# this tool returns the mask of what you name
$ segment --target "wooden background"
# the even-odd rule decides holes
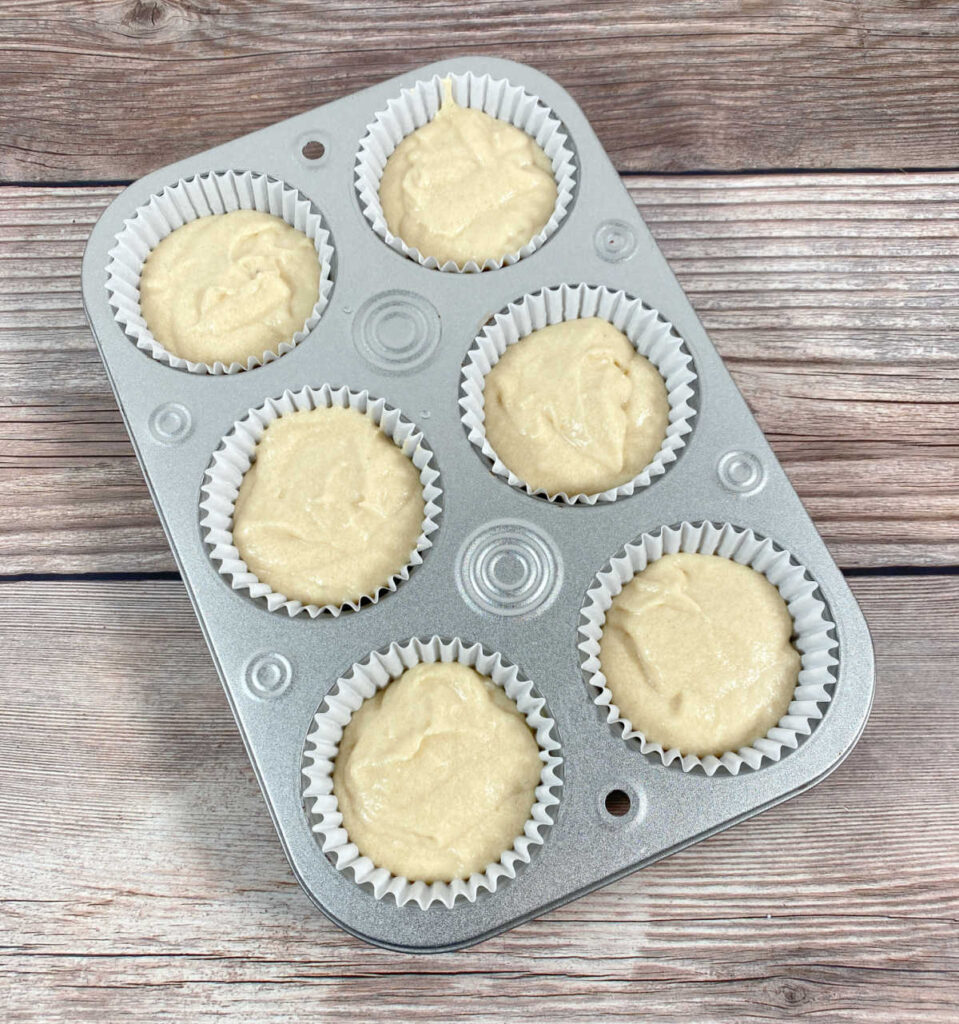
[[[959,1021],[959,803],[956,773],[959,623],[959,4],[884,0],[556,2],[274,3],[203,0],[5,0],[0,7],[0,964],[0,1021],[45,1022],[242,1020],[736,1021],[811,1017],[821,1021]],[[873,718],[852,757],[812,793],[471,951],[410,958],[369,947],[338,931],[311,907],[286,865],[138,470],[82,314],[78,278],[82,245],[97,216],[125,182],[158,166],[430,60],[485,52],[535,63],[556,77],[584,107],[865,609],[876,644],[879,678]]]

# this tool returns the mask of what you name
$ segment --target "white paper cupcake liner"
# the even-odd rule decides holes
[[[460,408],[469,439],[490,462],[493,472],[527,493],[567,504],[609,502],[632,494],[665,472],[685,444],[695,416],[692,400],[695,375],[692,360],[676,330],[659,313],[623,292],[582,284],[545,289],[517,300],[487,323],[469,350],[462,372]],[[665,380],[670,411],[666,433],[660,449],[642,471],[624,484],[593,494],[549,494],[544,488],[534,489],[511,471],[499,458],[486,437],[484,397],[485,377],[510,346],[546,325],[595,316],[608,321],[628,336],[633,346],[655,366]]]
[[[551,810],[559,801],[561,759],[553,721],[547,714],[544,700],[533,693],[531,683],[497,653],[489,653],[478,643],[468,644],[459,639],[445,640],[435,637],[391,644],[387,651],[375,652],[339,680],[324,701],[306,741],[304,775],[308,781],[303,794],[317,820],[312,829],[321,837],[321,848],[338,870],[348,873],[359,884],[368,885],[378,900],[391,895],[400,906],[414,901],[422,910],[437,902],[449,908],[460,898],[474,903],[481,891],[494,892],[503,881],[514,878],[521,866],[530,862],[532,849],[542,844],[553,819]],[[446,882],[413,881],[378,867],[349,840],[333,789],[333,766],[344,728],[362,703],[406,670],[422,662],[458,662],[476,669],[501,687],[514,702],[535,734],[543,766],[534,804],[523,832],[495,863],[465,879]]]
[[[735,776],[744,765],[757,770],[765,760],[775,762],[812,732],[831,697],[831,688],[836,681],[833,669],[837,664],[835,626],[823,601],[816,594],[817,586],[806,569],[786,551],[751,531],[726,524],[684,522],[679,527],[665,527],[652,534],[644,534],[611,561],[609,569],[599,573],[588,591],[579,629],[583,668],[596,694],[593,702],[607,710],[607,723],[621,730],[624,740],[638,739],[642,753],[656,756],[666,765],[678,760],[686,773],[699,766],[710,777],[722,767]],[[748,566],[763,574],[778,589],[795,623],[793,642],[801,656],[801,670],[787,714],[762,738],[745,747],[716,756],[682,755],[678,749],[651,742],[621,714],[606,683],[600,661],[600,643],[607,613],[613,600],[636,574],[661,556],[679,552],[715,554]]]
[[[540,99],[506,80],[468,72],[464,74],[434,75],[429,81],[419,81],[388,102],[387,108],[376,114],[360,144],[355,165],[355,183],[363,213],[373,229],[388,245],[427,268],[450,272],[479,272],[513,264],[539,249],[557,229],[565,216],[573,198],[576,170],[573,153],[561,122]],[[520,249],[497,260],[489,259],[481,265],[472,260],[461,266],[451,260],[441,265],[435,257],[425,256],[389,231],[379,197],[379,186],[387,160],[402,139],[430,121],[439,110],[443,97],[443,82],[450,80],[454,101],[461,106],[479,109],[524,131],[536,141],[551,161],[558,192],[554,211],[542,230]]]
[[[137,345],[157,360],[193,373],[230,374],[258,367],[290,351],[313,330],[328,303],[333,284],[331,273],[334,251],[322,219],[310,200],[287,184],[259,173],[226,171],[207,173],[180,180],[154,195],[125,222],[110,253],[107,269],[107,292],[116,321]],[[164,348],[153,335],[144,318],[140,306],[139,280],[146,258],[161,240],[186,223],[208,215],[232,212],[240,209],[256,210],[278,216],[313,240],[320,262],[319,296],[309,317],[293,337],[259,356],[252,356],[244,363],[199,363],[176,356]]]
[[[247,590],[252,598],[262,599],[270,611],[285,610],[291,617],[304,612],[313,618],[324,612],[336,617],[346,608],[356,610],[364,604],[376,603],[384,593],[396,591],[400,581],[408,579],[412,568],[423,562],[423,553],[433,545],[430,536],[437,528],[441,494],[438,471],[421,432],[383,399],[371,397],[366,391],[357,392],[324,384],[320,389],[306,387],[296,392],[287,391],[248,413],[223,439],[206,472],[206,481],[201,489],[201,527],[212,558],[220,573],[229,579],[234,590]],[[419,471],[425,505],[424,517],[417,543],[408,563],[372,594],[339,606],[304,604],[275,591],[248,569],[234,543],[232,530],[235,504],[243,477],[252,464],[256,446],[269,424],[278,417],[298,411],[331,406],[354,409],[366,416],[397,445]]]

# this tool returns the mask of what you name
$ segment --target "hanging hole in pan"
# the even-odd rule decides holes
[[[302,156],[308,160],[318,160],[325,155],[326,149],[323,143],[316,139],[312,139],[305,142],[301,149]]]
[[[615,818],[622,818],[629,814],[632,808],[632,802],[628,793],[620,789],[613,789],[606,796],[604,802],[604,806],[607,813]]]

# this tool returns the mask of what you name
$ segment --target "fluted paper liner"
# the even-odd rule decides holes
[[[611,560],[609,568],[599,573],[588,591],[579,629],[583,668],[596,694],[593,702],[607,710],[607,720],[626,740],[637,739],[642,753],[659,757],[666,766],[678,760],[686,773],[699,766],[709,777],[721,768],[736,776],[744,765],[757,770],[767,760],[774,763],[811,733],[831,698],[831,689],[835,682],[836,651],[835,626],[823,601],[816,594],[817,586],[806,569],[785,550],[750,530],[728,524],[683,522],[679,527],[665,527],[652,534],[644,534]],[[621,714],[606,683],[600,661],[600,643],[607,613],[613,600],[634,576],[663,555],[680,552],[715,554],[748,566],[763,574],[777,589],[786,603],[794,624],[793,644],[801,655],[801,667],[792,700],[785,715],[768,733],[748,746],[716,756],[682,755],[677,748],[666,749],[650,741]]]
[[[567,212],[573,197],[576,171],[574,156],[563,125],[545,104],[522,87],[505,80],[468,72],[464,74],[434,75],[429,81],[419,81],[389,101],[386,108],[375,115],[360,144],[355,165],[355,183],[363,213],[372,228],[388,245],[427,268],[451,272],[476,272],[511,265],[535,252],[556,231]],[[481,265],[472,260],[461,266],[451,260],[441,265],[435,257],[424,255],[389,231],[380,201],[379,186],[387,160],[402,139],[430,121],[439,110],[443,97],[443,82],[449,80],[457,105],[481,110],[524,131],[536,141],[550,160],[557,186],[557,198],[553,212],[543,229],[518,250],[497,259],[488,259]]]
[[[695,411],[691,404],[695,378],[692,359],[678,333],[659,313],[623,292],[583,284],[559,286],[524,296],[496,315],[475,339],[462,369],[460,408],[469,439],[490,462],[493,472],[527,493],[567,504],[609,502],[632,494],[666,472],[667,467],[675,461],[692,427]],[[656,367],[666,383],[669,408],[667,431],[660,448],[640,473],[625,483],[594,494],[549,494],[544,488],[533,489],[500,460],[486,436],[484,394],[486,376],[510,346],[549,324],[597,316],[623,331],[634,347]]]
[[[552,809],[558,802],[561,779],[557,772],[562,763],[553,720],[547,714],[544,700],[533,693],[532,684],[498,654],[488,652],[478,643],[469,644],[457,638],[446,640],[435,637],[391,644],[385,651],[375,652],[337,681],[316,715],[306,742],[304,775],[308,781],[303,794],[317,823],[312,824],[324,851],[338,870],[351,875],[358,884],[368,884],[377,900],[391,895],[400,906],[413,902],[423,909],[438,903],[450,908],[460,898],[474,903],[481,891],[494,892],[504,880],[513,879],[522,866],[530,862],[532,849],[544,842],[545,832],[553,822]],[[472,667],[501,687],[515,703],[535,735],[543,764],[535,801],[523,832],[497,861],[466,879],[429,883],[391,874],[360,853],[347,834],[333,789],[333,767],[344,728],[360,705],[411,667],[424,662],[457,662]]]
[[[194,373],[230,374],[255,368],[289,352],[314,329],[327,305],[333,284],[331,273],[334,252],[322,218],[309,199],[285,183],[260,173],[226,171],[206,173],[178,181],[154,195],[129,218],[118,235],[107,266],[107,287],[109,302],[116,320],[136,345],[161,362]],[[165,349],[153,335],[142,314],[140,306],[139,282],[145,260],[161,240],[183,225],[204,216],[232,212],[241,209],[255,210],[279,217],[308,236],[314,244],[320,263],[319,295],[310,315],[302,327],[288,340],[242,363],[199,363],[179,357]]]
[[[291,617],[304,612],[313,618],[324,612],[337,617],[346,607],[355,610],[368,603],[376,603],[384,593],[395,591],[400,581],[408,579],[412,568],[422,563],[424,552],[433,545],[430,536],[437,528],[441,494],[438,471],[433,462],[433,455],[416,427],[382,399],[372,397],[365,391],[357,392],[324,384],[320,389],[305,387],[297,392],[287,391],[248,413],[224,438],[214,454],[201,491],[201,527],[212,558],[220,573],[229,579],[234,590],[246,590],[252,598],[262,599],[270,611],[285,610]],[[339,606],[304,604],[275,591],[249,570],[235,545],[232,531],[235,504],[243,477],[253,462],[256,446],[269,424],[278,417],[298,411],[333,406],[353,409],[365,415],[397,445],[419,471],[425,505],[424,517],[417,543],[408,563],[371,594]]]

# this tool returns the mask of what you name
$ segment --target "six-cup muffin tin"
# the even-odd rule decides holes
[[[91,235],[83,265],[83,301],[124,419],[290,863],[310,898],[337,924],[372,943],[408,951],[448,950],[475,943],[728,827],[817,783],[849,753],[866,722],[875,682],[870,637],[856,603],[580,109],[554,81],[531,67],[473,56],[422,68],[155,172],[128,187],[105,212]],[[434,636],[479,645],[520,669],[554,721],[562,783],[543,842],[507,882],[446,906],[380,898],[325,855],[303,776],[306,738],[324,698],[353,666],[391,645]],[[757,765],[691,765],[645,752],[597,703],[585,649],[587,593],[632,542],[683,523],[732,526],[768,539],[812,580],[830,621],[829,698],[808,732]],[[325,384],[383,399],[421,431],[438,467],[441,511],[421,564],[376,602],[339,615],[291,615],[232,585],[218,569],[201,527],[201,490],[214,454],[235,424],[270,399]],[[471,442],[459,402],[467,353],[493,316],[525,297],[563,286],[589,285],[626,293],[656,311],[681,339],[694,367],[692,430],[666,471],[633,493],[595,505],[555,503],[510,485]],[[317,323],[296,347],[262,366],[229,374],[192,373],[166,364],[137,347],[110,302],[106,269],[125,224],[166,187],[227,172],[250,172],[305,196],[330,235],[332,288]],[[360,143],[372,121],[401,91],[439,75],[469,73],[507,81],[541,100],[561,122],[575,161],[575,188],[565,217],[544,244],[512,265],[479,273],[443,273],[385,244],[363,214],[354,177]],[[615,817],[605,806],[613,789],[627,793],[629,812]]]

